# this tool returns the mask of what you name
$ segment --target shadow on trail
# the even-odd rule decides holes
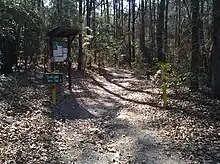
[[[89,73],[82,71],[73,70],[73,79],[72,83],[73,87],[73,91],[66,96],[63,97],[64,101],[55,107],[53,109],[51,116],[52,118],[64,121],[66,120],[83,119],[87,119],[98,118],[106,115],[107,114],[112,116],[117,114],[117,107],[121,106],[120,102],[119,102],[112,98],[108,96],[104,96],[97,93],[90,85],[92,85],[92,87],[98,86],[97,83],[94,84],[92,77]],[[85,101],[81,101],[82,98]],[[113,111],[114,109],[114,112],[110,112]],[[111,104],[111,106],[108,105]]]
[[[72,97],[67,99],[68,103],[65,102],[59,105],[52,110],[54,110],[53,113],[54,118],[60,120],[64,121],[68,120],[81,119],[88,119],[96,117],[86,109],[79,104],[74,95],[72,95],[70,96]]]
[[[196,93],[175,93],[177,94],[170,95],[169,98],[178,101],[172,105],[177,106],[173,108],[178,108],[178,110],[180,110],[185,114],[191,117],[195,117],[197,119],[201,120],[205,120],[208,122],[220,122],[220,109],[218,100],[213,98],[213,97],[205,95],[206,94]],[[178,102],[184,104],[184,102],[188,102],[187,108],[186,108],[179,106],[178,107]]]
[[[170,106],[163,111],[167,114],[166,118],[160,117],[146,124],[154,129],[162,129],[169,132],[171,128],[174,131],[166,136],[172,139],[172,144],[169,146],[174,150],[181,152],[186,157],[194,160],[200,163],[218,163],[220,160],[219,152],[220,148],[219,139],[219,135],[218,135],[220,124],[220,116],[219,118],[220,110],[218,101],[211,98],[206,95],[202,95],[197,93],[188,92],[190,93],[180,93],[169,95],[169,99],[171,102]],[[180,127],[185,128],[186,133],[181,131]],[[193,127],[193,131],[189,131],[189,127]]]
[[[101,82],[97,81],[94,77],[91,76],[91,78],[95,84],[103,89],[107,92],[121,99],[122,100],[138,104],[147,105],[154,107],[161,107],[157,102],[153,102],[153,99],[152,102],[147,102],[139,101],[131,99],[126,98],[118,94],[113,92],[106,88],[104,86]]]
[[[63,85],[63,90],[62,92],[68,91],[65,95],[65,93],[57,99],[62,99],[62,101],[57,105],[52,107],[50,117],[53,119],[60,120],[64,122],[67,120],[84,119],[90,119],[95,117],[93,114],[88,111],[88,109],[84,108],[79,102],[77,99],[79,96],[80,95],[86,95],[89,97],[93,96],[92,95],[88,89],[83,89],[82,91],[78,92],[73,92],[69,93],[67,85],[65,88]],[[77,87],[81,85],[78,81],[83,79],[85,78],[83,73],[79,72],[74,72],[74,78],[73,83],[75,89],[76,85]],[[64,80],[67,81],[67,79]]]
[[[118,79],[120,77],[122,79],[127,78],[129,77],[121,76],[116,75],[118,76],[113,75],[111,71],[103,69],[100,71],[98,71],[99,74],[104,77],[107,81],[116,85],[128,91],[133,92],[145,93],[147,94],[154,95],[158,96],[160,94],[149,92],[151,91],[147,91],[145,90],[146,91],[139,89],[134,89],[126,87],[120,84],[115,81],[114,80],[114,79]],[[118,73],[125,73],[131,75],[131,76],[136,78],[136,76],[132,76],[134,75],[127,71],[119,71],[116,73],[120,74]],[[144,80],[144,78],[141,78],[141,80]],[[140,78],[139,79],[140,81]]]

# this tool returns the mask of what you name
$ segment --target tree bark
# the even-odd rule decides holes
[[[192,51],[191,66],[191,70],[192,74],[191,79],[191,89],[198,89],[199,87],[198,79],[199,67],[200,48],[199,39],[199,23],[200,25],[199,18],[199,1],[197,0],[192,0]]]
[[[82,67],[83,55],[82,50],[83,52],[82,41],[82,34],[80,31],[79,36],[79,48],[78,63],[78,67],[77,65],[79,71],[80,69],[81,71]],[[82,2],[83,4],[82,0],[80,0],[79,3],[79,9],[80,21],[81,29],[82,27],[82,20],[83,22],[82,13],[83,15],[82,10]]]
[[[144,0],[141,0],[141,21],[140,36],[140,50],[143,57],[144,57],[144,53],[145,39],[145,18],[144,20],[145,16],[145,13]]]
[[[110,23],[109,10],[109,4],[108,0],[106,0],[106,4],[107,12],[107,22],[109,26]]]
[[[166,0],[166,10],[165,25],[165,33],[164,46],[164,50],[167,55],[168,51],[168,14],[169,0]]]
[[[159,9],[159,20],[158,20],[159,22],[158,23],[156,41],[157,39],[157,53],[158,61],[160,62],[164,62],[166,60],[165,55],[163,52],[163,42],[164,26],[164,18],[165,4],[165,0],[161,0],[160,2]]]
[[[213,42],[212,59],[212,83],[213,91],[216,96],[220,97],[220,62],[220,1],[218,0],[213,0],[213,16],[214,20],[213,25]]]
[[[94,52],[94,60],[95,64],[97,61],[96,46],[96,9],[95,4],[96,0],[93,0],[93,38]]]
[[[129,11],[128,24],[128,33],[129,31],[128,40],[128,45],[129,53],[128,56],[129,54],[128,59],[130,69],[132,65],[131,64],[132,60],[131,47],[131,0],[129,0],[129,5],[128,3],[129,7]]]
[[[132,0],[132,62],[135,62],[135,0]]]

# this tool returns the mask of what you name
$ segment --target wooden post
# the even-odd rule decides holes
[[[56,84],[52,84],[52,104],[55,105],[56,105]]]
[[[55,64],[53,60],[53,39],[54,38],[50,37],[49,44],[49,50],[51,62],[51,71],[54,72],[55,70]]]
[[[68,37],[68,52],[67,56],[68,60],[68,78],[69,86],[68,86],[71,93],[72,89],[72,79],[71,72],[72,74],[71,67],[72,64],[71,59],[71,37]]]

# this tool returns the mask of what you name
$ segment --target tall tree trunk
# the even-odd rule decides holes
[[[81,70],[82,69],[83,55],[82,50],[83,52],[82,41],[82,34],[80,31],[79,36],[79,49],[78,64],[78,70]],[[83,14],[82,11],[82,2],[83,4],[82,0],[80,0],[79,3],[79,10],[80,20],[81,30],[82,28],[82,23],[83,19],[82,14]]]
[[[117,15],[116,8],[116,0],[113,0],[113,15],[114,19],[113,17],[114,21],[113,19],[114,29],[114,36],[116,39],[116,25],[117,27],[116,20],[117,18],[116,13]]]
[[[178,48],[179,48],[180,44],[180,20],[181,22],[180,16],[181,12],[180,14],[181,10],[181,2],[180,4],[181,1],[180,0],[176,0],[176,10],[175,8],[176,12],[176,25],[175,36],[176,34],[175,39],[175,47]]]
[[[86,5],[87,10],[86,19],[86,24],[88,28],[87,30],[87,34],[90,35],[90,25],[91,19],[90,21],[91,12],[92,0],[86,0],[86,3],[87,7]]]
[[[128,33],[129,31],[128,40],[128,45],[129,53],[128,60],[130,69],[132,65],[131,66],[132,61],[131,46],[131,0],[129,0],[129,4],[127,5],[129,5],[129,9],[128,22]]]
[[[150,45],[149,44],[150,48],[150,54],[153,55],[152,51],[153,53],[153,39],[154,41],[153,32],[153,20],[152,5],[152,0],[149,0],[149,31]]]
[[[136,20],[135,15],[135,0],[132,0],[132,62],[135,62],[135,18]]]
[[[86,6],[87,0],[83,0],[83,14],[81,15],[85,15],[87,8],[86,10],[87,4]]]
[[[166,12],[165,16],[166,14],[165,19],[165,31],[164,46],[164,50],[167,55],[168,51],[168,14],[169,0],[166,0]]]
[[[164,18],[165,4],[165,0],[161,0],[160,2],[159,9],[159,17],[157,31],[157,38],[156,36],[157,44],[157,53],[158,61],[163,62],[167,59],[165,59],[165,54],[163,52],[163,41],[164,25]]]
[[[149,55],[145,53],[145,11],[144,0],[141,0],[141,5],[140,3],[141,9],[141,16],[140,20],[141,19],[140,34],[140,51],[141,55],[145,62],[150,62],[146,59],[148,59],[148,56],[145,55]]]
[[[101,0],[101,7],[100,12],[102,18],[103,15],[103,0]]]
[[[191,80],[191,89],[198,89],[199,85],[198,81],[199,65],[200,50],[199,37],[199,23],[200,25],[199,18],[199,1],[197,0],[192,0],[192,51],[191,68],[192,75]]]
[[[205,46],[204,37],[204,27],[203,23],[204,11],[204,0],[201,0],[201,4],[200,19],[200,36],[201,52],[201,64],[200,62],[202,69],[206,72],[208,72],[208,66],[207,61],[208,57],[207,59],[207,54]]]
[[[61,21],[63,21],[62,16],[63,18],[63,10],[62,12],[63,5],[63,1],[61,0],[57,0],[57,5],[58,19],[59,24],[60,26],[63,22]]]
[[[96,5],[95,4],[96,0],[93,0],[93,36],[94,40],[93,38],[94,52],[94,60],[95,64],[97,61],[96,46],[96,9],[95,11],[96,7],[95,8]]]
[[[152,4],[152,21],[151,25],[152,29],[152,40],[151,53],[153,57],[156,57],[156,39],[155,35],[156,23],[157,19],[156,18],[156,5],[155,0],[153,0],[151,6]]]
[[[106,4],[107,12],[107,22],[109,26],[110,23],[109,10],[109,2],[110,1],[106,0]]]
[[[122,30],[122,34],[123,36],[123,32],[124,20],[124,5],[123,0],[121,0],[121,22]]]
[[[116,15],[115,26],[116,24],[115,29],[115,33],[117,39],[118,37],[118,2],[117,1],[119,0],[115,0],[115,5]]]
[[[220,95],[220,63],[219,65],[220,61],[220,1],[218,0],[213,0],[213,16],[214,20],[213,27],[213,42],[212,59],[212,85],[214,94],[219,97]]]

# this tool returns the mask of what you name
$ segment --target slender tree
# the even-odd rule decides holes
[[[214,20],[213,27],[213,42],[212,59],[212,84],[213,90],[215,95],[219,97],[220,95],[220,75],[219,77],[220,71],[220,64],[219,66],[220,60],[220,1],[218,0],[213,0],[213,16]]]
[[[140,28],[141,26],[140,33],[140,49],[142,56],[145,56],[144,52],[145,42],[145,13],[144,0],[141,0],[141,24]]]
[[[82,34],[80,31],[79,36],[79,49],[78,64],[78,70],[81,70],[82,68],[83,55],[82,50],[83,50],[82,45]],[[83,1],[81,0],[79,2],[79,9],[80,23],[82,29],[82,20],[83,22],[82,13],[83,15],[82,10],[82,5]]]
[[[164,50],[166,54],[168,51],[168,13],[169,7],[168,9],[169,5],[169,0],[166,0],[166,7],[165,22],[165,31],[164,46]]]
[[[191,67],[192,76],[191,81],[191,89],[198,89],[199,85],[198,82],[199,64],[199,60],[200,54],[199,56],[200,51],[199,36],[199,28],[200,24],[199,19],[199,1],[197,0],[192,0],[192,50]]]
[[[128,24],[128,31],[129,33],[128,38],[128,42],[129,56],[128,55],[129,61],[129,67],[131,68],[132,57],[131,50],[131,0],[129,0],[129,5],[128,3],[129,7],[129,11]]]
[[[136,20],[135,16],[136,18],[135,13],[135,0],[132,0],[132,61],[135,62],[135,18]]]
[[[164,18],[165,4],[165,0],[161,0],[159,6],[159,17],[157,29],[157,38],[156,36],[157,44],[157,55],[158,59],[160,62],[165,61],[165,54],[163,52],[163,42],[164,26]]]

